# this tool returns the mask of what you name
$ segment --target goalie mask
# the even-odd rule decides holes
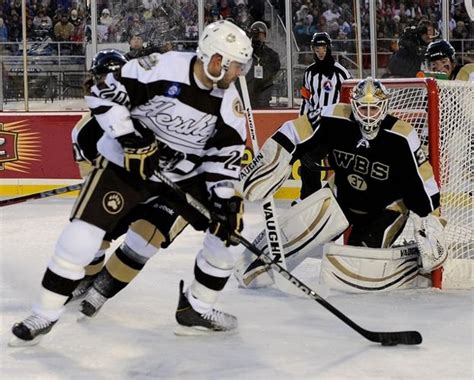
[[[204,29],[198,43],[197,53],[198,57],[203,63],[204,69],[206,76],[214,82],[217,82],[222,79],[233,61],[244,65],[242,75],[245,75],[250,67],[249,62],[252,57],[252,47],[251,42],[244,31],[234,24],[226,20],[222,20],[210,24]],[[208,66],[211,59],[214,54],[218,54],[222,56],[222,69],[219,76],[214,76],[209,73]]]
[[[378,135],[380,124],[387,114],[388,110],[389,94],[387,90],[381,82],[371,77],[369,77],[361,81],[351,90],[351,101],[352,111],[355,119],[359,124],[362,136],[368,140],[372,140]]]

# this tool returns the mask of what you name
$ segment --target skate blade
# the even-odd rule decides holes
[[[179,325],[174,329],[174,334],[178,336],[223,336],[234,335],[238,333],[238,328],[235,329],[219,331],[212,330],[204,327],[195,326],[193,327]]]
[[[31,340],[24,340],[19,338],[15,336],[8,342],[8,346],[11,347],[25,347],[37,345],[41,340],[42,339],[42,335],[40,335]]]

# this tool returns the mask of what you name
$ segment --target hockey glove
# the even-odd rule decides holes
[[[225,242],[226,247],[233,245],[237,245],[240,243],[233,237],[233,233],[238,234],[243,230],[243,219],[242,219],[244,208],[243,200],[241,196],[235,195],[228,199],[219,198],[214,192],[211,198],[211,222],[209,228],[211,233],[215,235]]]
[[[448,252],[446,248],[444,226],[442,222],[443,220],[431,214],[423,218],[413,213],[409,213],[414,225],[414,232],[416,243],[420,253],[420,258],[421,264],[420,273],[429,273],[442,266],[447,258]]]
[[[159,152],[157,142],[153,133],[148,130],[144,133],[142,129],[142,137],[132,133],[118,137],[118,140],[122,147],[124,152],[124,168],[128,171],[139,176],[144,180],[152,176],[155,171],[159,169]]]

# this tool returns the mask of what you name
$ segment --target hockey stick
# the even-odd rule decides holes
[[[234,233],[232,237],[235,241],[243,245],[253,253],[261,260],[268,265],[296,287],[320,304],[351,328],[370,341],[380,343],[385,346],[391,346],[399,344],[416,345],[422,343],[422,337],[420,333],[416,331],[378,332],[366,330],[353,321],[297,278],[276,262],[267,254],[261,251],[242,236]],[[160,172],[155,172],[155,176],[178,195],[181,199],[192,207],[202,215],[210,222],[214,217],[205,206],[191,195],[185,192],[177,185]]]
[[[40,199],[52,196],[54,196],[74,191],[82,189],[83,184],[75,184],[67,186],[46,191],[13,198],[2,200],[0,200],[0,207],[21,203],[29,200]]]
[[[263,214],[265,217],[265,232],[267,240],[267,246],[272,257],[286,269],[287,268],[286,261],[283,249],[283,245],[278,221],[276,213],[276,209],[273,196],[270,196],[263,200],[261,207]],[[239,82],[241,89],[246,116],[249,128],[250,135],[254,156],[257,156],[259,149],[255,124],[245,76],[239,76]],[[285,292],[294,294],[294,287],[288,287],[287,282],[282,282],[277,276],[275,283],[279,289]]]

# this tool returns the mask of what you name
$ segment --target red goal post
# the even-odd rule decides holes
[[[473,200],[474,166],[474,83],[458,81],[439,81],[432,78],[417,78],[415,79],[391,79],[381,80],[391,94],[389,112],[400,118],[409,122],[416,129],[433,168],[435,178],[440,188],[441,196],[441,214],[449,221],[446,229],[449,257],[443,268],[432,274],[433,286],[442,289],[463,288],[474,289],[474,204]],[[350,89],[359,81],[350,79],[342,84],[341,100],[349,103]],[[410,240],[411,226],[407,225],[401,237]]]

